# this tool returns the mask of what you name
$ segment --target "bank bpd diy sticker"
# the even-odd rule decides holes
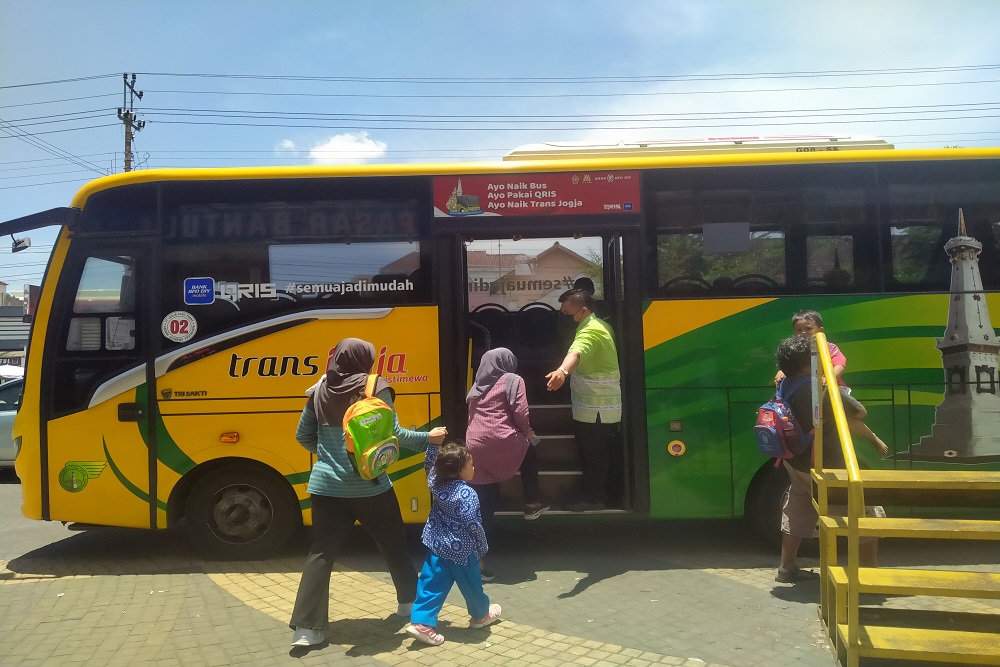
[[[174,342],[186,342],[193,338],[197,330],[197,323],[194,317],[189,313],[185,311],[173,311],[164,317],[161,326],[161,332],[165,337]]]

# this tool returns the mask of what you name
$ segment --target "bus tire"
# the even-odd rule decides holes
[[[235,465],[216,469],[208,473],[194,485],[185,504],[185,523],[195,548],[207,557],[225,560],[255,560],[269,557],[285,545],[301,525],[301,513],[291,488],[279,475],[244,465]]]
[[[789,485],[789,478],[784,466],[773,468],[773,462],[769,462],[758,472],[748,494],[745,513],[753,530],[772,546],[781,546],[781,514],[784,495]]]

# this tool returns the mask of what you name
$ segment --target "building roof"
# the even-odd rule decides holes
[[[535,256],[518,253],[504,253],[496,254],[490,253],[484,250],[474,250],[467,253],[467,263],[469,268],[491,268],[512,269],[519,264],[522,264]]]

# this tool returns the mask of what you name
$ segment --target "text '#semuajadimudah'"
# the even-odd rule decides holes
[[[306,284],[290,283],[285,287],[284,292],[290,294],[334,294],[367,293],[393,291],[413,291],[415,286],[409,279],[398,279],[384,282],[372,282],[365,280],[350,282],[315,284]]]
[[[547,292],[562,287],[570,290],[575,282],[571,276],[564,276],[559,279],[515,279],[488,281],[481,278],[473,278],[468,281],[468,291],[496,294],[502,294],[527,291]]]

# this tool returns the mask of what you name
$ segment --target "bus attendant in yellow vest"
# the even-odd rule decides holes
[[[324,378],[311,389],[296,432],[296,440],[317,458],[310,475],[308,491],[311,495],[312,521],[312,542],[301,579],[290,623],[293,632],[292,646],[307,647],[325,644],[329,615],[329,586],[333,563],[357,520],[372,537],[386,561],[396,590],[399,616],[409,617],[416,596],[417,574],[407,551],[404,527],[397,499],[390,480],[384,473],[373,480],[362,479],[347,451],[342,422],[347,409],[362,396],[376,359],[375,348],[370,342],[348,337],[337,343]],[[429,444],[441,444],[447,434],[446,428],[436,427],[425,433],[400,427],[393,405],[394,391],[385,379],[378,377],[374,394],[392,408],[394,415],[394,433],[401,447],[418,452],[425,451]]]
[[[594,315],[594,297],[585,290],[573,289],[560,296],[562,313],[573,318],[578,325],[573,341],[560,367],[546,375],[548,391],[556,391],[570,378],[571,399],[577,449],[580,457],[583,476],[584,498],[565,506],[569,511],[594,511],[606,508],[611,442],[621,418],[622,410],[620,376],[616,346],[609,325]]]

